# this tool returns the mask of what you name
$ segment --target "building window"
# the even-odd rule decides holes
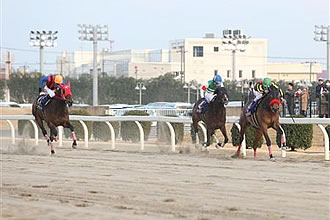
[[[252,78],[255,78],[255,72],[257,71],[253,70],[252,71]]]
[[[214,70],[214,75],[217,75],[218,74],[218,70]]]
[[[218,52],[219,51],[219,47],[214,47],[214,52]]]
[[[239,78],[242,78],[242,70],[239,70]]]
[[[231,77],[230,76],[230,70],[227,70],[227,78]]]
[[[193,49],[193,57],[203,57],[203,47],[201,46],[194,46]]]

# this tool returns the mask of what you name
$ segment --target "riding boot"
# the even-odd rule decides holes
[[[45,107],[50,98],[50,97],[51,96],[47,95],[41,100],[42,110],[43,112],[45,109]]]
[[[253,101],[250,105],[247,112],[247,115],[249,115],[253,112],[254,112],[256,107],[257,101]]]
[[[202,113],[204,104],[205,101],[206,103],[206,101],[204,98],[199,105],[198,104],[197,111],[198,113]]]

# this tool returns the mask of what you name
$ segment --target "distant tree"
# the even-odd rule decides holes
[[[12,100],[19,103],[32,103],[35,98],[36,98],[38,94],[38,90],[39,80],[41,76],[39,73],[35,73],[35,72],[29,74],[25,74],[23,75],[17,72],[16,72],[9,74],[9,79],[7,83],[8,87],[10,90],[10,96],[11,100]]]
[[[171,102],[184,102],[186,96],[184,91],[183,84],[179,81],[175,79],[175,75],[171,74],[172,73],[167,73],[167,74],[145,81],[145,86],[146,84],[147,90],[145,91],[145,95],[144,97],[145,103],[164,101]],[[196,99],[191,98],[192,101]]]
[[[1,80],[0,83],[0,100],[4,100],[5,96],[4,97],[5,94],[5,90],[4,92],[5,86],[5,80]]]

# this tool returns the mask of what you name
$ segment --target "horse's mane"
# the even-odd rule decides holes
[[[263,108],[270,111],[271,110],[270,107],[270,102],[274,99],[278,98],[278,96],[278,95],[273,94],[277,92],[279,93],[279,88],[277,88],[273,86],[271,86],[270,89],[269,93],[268,93],[262,97],[261,103],[260,103]],[[273,97],[276,96],[277,96],[277,97]]]

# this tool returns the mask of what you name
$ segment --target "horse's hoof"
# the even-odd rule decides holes
[[[236,152],[235,154],[230,157],[234,158],[243,158],[243,154],[239,153]]]
[[[55,156],[55,151],[53,149],[51,152],[51,156]]]
[[[75,143],[72,144],[72,149],[77,149],[77,144]]]
[[[275,162],[276,161],[274,157],[271,157],[270,160],[271,161]]]
[[[216,148],[220,148],[219,147],[223,148],[224,147],[224,143],[219,142],[219,143],[216,144]]]

